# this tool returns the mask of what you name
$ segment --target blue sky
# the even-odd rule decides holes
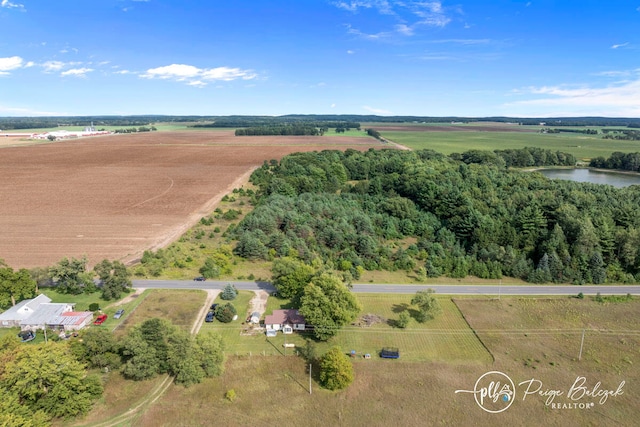
[[[375,114],[383,115],[548,117],[553,116],[583,116],[640,117],[640,0],[475,1],[347,0],[0,0],[0,116],[165,114],[188,115]]]

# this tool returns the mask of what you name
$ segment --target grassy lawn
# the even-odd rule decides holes
[[[381,317],[382,321],[369,327],[346,326],[327,342],[316,342],[318,353],[323,353],[331,347],[337,345],[346,351],[355,350],[360,357],[367,353],[376,358],[382,347],[399,347],[403,361],[447,361],[453,363],[469,362],[490,363],[492,358],[477,339],[452,301],[444,297],[439,299],[443,309],[442,314],[435,319],[422,324],[413,320],[405,330],[393,326],[400,312],[408,309],[412,295],[358,294],[357,297],[363,306],[362,314],[373,314]],[[254,293],[241,291],[237,299],[232,302],[238,311],[239,317],[237,321],[226,324],[216,321],[204,324],[201,330],[215,330],[224,336],[228,355],[279,355],[285,353],[284,342],[292,343],[299,347],[304,347],[307,340],[313,340],[311,333],[296,333],[285,336],[281,334],[273,338],[267,338],[262,330],[253,332],[251,327],[242,323],[249,311],[249,302]],[[271,314],[274,309],[290,308],[290,301],[269,296],[266,314]],[[295,350],[288,348],[287,353],[294,354]],[[218,299],[217,303],[225,303]]]
[[[129,328],[152,318],[162,318],[170,321],[175,325],[184,329],[190,331],[193,324],[199,311],[206,299],[206,292],[199,290],[168,290],[156,289],[151,291],[145,291],[144,296],[144,303],[140,305],[127,316],[122,325],[116,332],[120,334],[124,333]]]

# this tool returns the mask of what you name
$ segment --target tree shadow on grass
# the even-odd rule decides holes
[[[397,314],[398,314],[409,309],[409,304],[405,303],[400,303],[402,304],[394,304],[392,307],[392,311]]]

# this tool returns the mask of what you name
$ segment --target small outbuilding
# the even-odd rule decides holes
[[[252,313],[249,319],[249,322],[253,324],[259,324],[260,320],[260,313],[256,311]]]

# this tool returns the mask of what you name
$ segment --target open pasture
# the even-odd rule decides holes
[[[581,160],[587,160],[598,156],[609,157],[614,151],[629,152],[640,152],[640,141],[621,141],[602,138],[602,135],[590,135],[575,133],[560,133],[554,134],[538,133],[543,128],[539,126],[521,126],[513,124],[497,123],[479,123],[474,125],[453,124],[449,125],[435,124],[370,124],[366,126],[378,130],[384,138],[413,149],[431,149],[445,154],[458,153],[474,149],[491,151],[496,150],[529,147],[535,147],[566,152],[572,154]]]
[[[0,161],[0,244],[0,257],[14,268],[52,265],[62,258],[87,256],[91,265],[105,258],[128,262],[139,258],[144,250],[162,247],[175,240],[202,217],[209,214],[224,194],[246,182],[252,170],[267,160],[276,159],[293,152],[352,148],[363,149],[382,146],[372,138],[350,137],[235,137],[232,130],[215,131],[154,132],[87,138],[19,147],[2,147]]]
[[[639,361],[638,320],[628,321],[637,312],[640,301],[601,304],[589,299],[526,299],[504,298],[500,300],[456,299],[455,304],[495,358],[495,362],[483,363],[440,360],[406,361],[402,355],[400,360],[356,359],[354,383],[344,391],[332,392],[319,388],[316,377],[312,382],[313,394],[308,394],[309,376],[303,359],[295,357],[230,356],[223,375],[188,388],[172,385],[165,395],[136,420],[136,425],[147,426],[200,425],[209,422],[213,413],[219,425],[294,425],[302,420],[311,426],[338,425],[494,425],[630,426],[636,424],[639,372],[636,365]],[[456,390],[473,390],[477,378],[491,370],[503,372],[516,384],[514,403],[502,413],[487,413],[479,407],[471,393],[456,393]],[[558,390],[563,393],[555,398],[556,403],[595,403],[590,409],[555,408],[545,404],[546,395],[532,393],[523,398],[526,386],[519,383],[533,379],[542,383],[542,392]],[[575,401],[568,398],[567,393],[577,377],[585,377],[589,392],[600,381],[599,390],[616,390],[624,380],[623,394],[611,396],[601,405],[600,399],[573,393]],[[392,317],[402,301],[378,301],[375,295],[372,300],[362,299],[365,309],[377,310]],[[587,328],[582,359],[578,360],[581,329]],[[232,388],[238,396],[232,403],[223,397]],[[434,353],[446,354],[448,350],[435,341]]]

